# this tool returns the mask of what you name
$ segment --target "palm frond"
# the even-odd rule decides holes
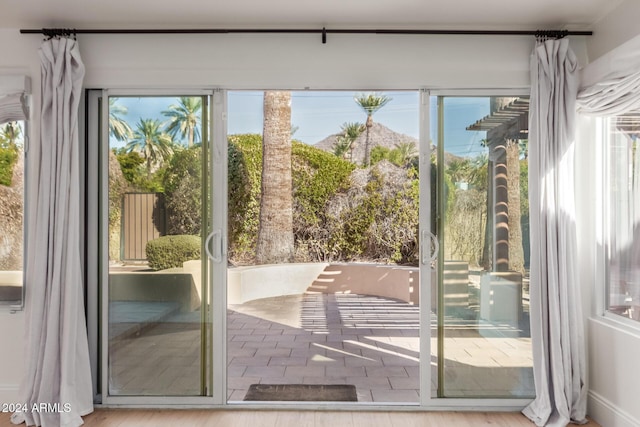
[[[200,139],[200,131],[202,100],[200,97],[180,97],[177,104],[170,105],[167,110],[160,112],[169,119],[166,124],[165,131],[174,138],[186,139],[189,146],[193,145],[196,141]]]

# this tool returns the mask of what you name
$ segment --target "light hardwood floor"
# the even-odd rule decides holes
[[[536,427],[533,423],[519,413],[451,412],[340,412],[318,411],[278,411],[236,410],[176,410],[142,409],[99,409],[84,418],[86,427],[129,427],[199,426],[234,427],[286,427],[290,426],[311,427],[414,427],[480,427],[484,426],[499,427]],[[0,426],[12,426],[9,420],[9,414],[3,413],[0,416]],[[592,421],[585,425],[591,427],[600,427]]]

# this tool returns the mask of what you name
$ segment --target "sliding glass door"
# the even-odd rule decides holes
[[[102,154],[103,180],[102,232],[103,322],[103,391],[108,397],[127,396],[205,396],[211,393],[211,320],[210,276],[212,264],[206,254],[213,251],[204,244],[212,232],[212,212],[209,122],[210,96],[201,94],[150,95],[104,92],[101,102],[103,146]]]
[[[427,91],[362,92],[350,91],[217,91],[168,94],[99,90],[101,149],[100,176],[100,236],[98,274],[101,279],[101,386],[105,403],[263,404],[267,402],[323,402],[327,404],[413,405],[424,409],[452,398],[520,399],[533,396],[528,290],[527,96],[432,97]]]
[[[228,397],[231,402],[332,402],[418,405],[421,393],[420,368],[420,195],[420,93],[416,91],[376,92],[330,91],[241,91],[228,93],[229,206],[227,295]]]
[[[437,232],[439,240],[437,319],[438,397],[526,398],[534,396],[531,341],[529,326],[529,256],[528,169],[527,151],[529,98],[523,96],[445,97],[432,97],[435,127],[432,134],[437,142],[437,153],[435,161],[437,188]]]

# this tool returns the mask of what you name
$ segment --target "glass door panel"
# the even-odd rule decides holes
[[[207,395],[211,389],[207,375],[210,357],[206,339],[210,326],[209,301],[209,262],[204,251],[204,239],[210,232],[210,181],[208,115],[209,96],[109,96],[102,108],[107,108],[109,142],[105,162],[108,172],[106,220],[105,246],[109,265],[103,265],[108,276],[107,305],[107,364],[109,396],[192,396]]]
[[[439,397],[530,397],[534,395],[531,341],[529,327],[529,252],[527,146],[528,97],[490,97],[437,97],[437,123],[434,134],[437,138],[437,165],[440,254],[438,262],[438,337]]]
[[[419,92],[328,92],[306,91],[302,92],[230,92],[228,122],[229,180],[227,360],[228,384],[227,396],[230,401],[327,401],[419,404],[420,393],[419,220]]]

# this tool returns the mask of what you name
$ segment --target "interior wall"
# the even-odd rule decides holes
[[[0,354],[0,403],[17,403],[19,385],[23,367],[24,353],[24,343],[25,315],[24,310],[12,313],[5,309],[0,309],[0,342],[4,343]],[[37,51],[41,39],[26,40],[19,36],[18,30],[0,30],[0,76],[5,75],[26,75],[31,77],[33,98],[38,98],[39,86],[39,65]],[[37,137],[33,128],[30,134],[31,138]]]
[[[81,53],[86,69],[85,88],[192,88],[267,89],[351,89],[355,90],[380,89],[457,88],[461,89],[524,88],[529,86],[529,57],[535,41],[530,37],[471,36],[405,36],[401,35],[347,36],[329,35],[327,44],[323,45],[319,36],[245,35],[175,35],[171,36],[81,35],[79,39]],[[20,35],[18,29],[0,29],[0,74],[26,73],[32,78],[33,101],[31,137],[38,138],[39,72],[38,46],[43,38],[38,35]],[[16,400],[23,351],[24,311],[14,314],[0,313],[0,336],[3,342],[12,344],[0,353],[0,401],[9,402]],[[571,44],[583,64],[586,57],[586,38],[574,37]]]
[[[636,0],[626,0],[602,19],[595,24],[593,30],[593,35],[588,42],[588,50],[590,62],[594,60],[627,41],[640,34],[640,25],[638,25],[638,17],[640,17],[640,3]]]
[[[591,218],[582,224],[579,234],[582,240],[580,258],[583,262],[582,281],[584,288],[591,290],[586,312],[588,316],[587,328],[589,371],[589,414],[603,426],[613,426],[628,427],[640,425],[640,405],[638,405],[638,388],[640,384],[640,370],[637,369],[640,358],[640,324],[635,327],[628,327],[604,316],[604,275],[599,267],[604,249],[599,229],[596,198],[599,182],[597,173],[588,173],[600,169],[597,140],[594,136],[598,132],[592,122],[588,136],[578,141],[587,145],[582,148],[584,172],[579,183],[583,189],[583,200],[579,211],[584,213],[583,218]],[[594,26],[594,34],[588,41],[588,52],[590,60],[596,60],[617,47],[640,35],[640,27],[637,23],[637,19],[640,14],[640,3],[636,0],[626,0]]]
[[[183,86],[199,88],[220,86],[233,89],[372,89],[413,89],[425,87],[528,87],[528,57],[533,46],[533,38],[525,37],[406,36],[402,35],[387,36],[329,35],[326,44],[322,44],[319,35],[276,35],[253,35],[103,36],[82,36],[81,41],[81,52],[87,67],[85,83],[88,87],[118,86],[133,87],[150,87]]]
[[[598,146],[600,129],[595,119],[581,117],[576,142],[577,171],[576,176],[577,212],[581,213],[576,219],[578,234],[579,281],[583,292],[583,303],[582,308],[585,315],[585,329],[587,345],[588,380],[588,415],[603,426],[631,427],[640,425],[640,408],[637,403],[637,393],[640,376],[637,366],[640,359],[640,325],[635,329],[603,316],[604,310],[604,270],[601,262],[605,251],[601,224],[602,218],[600,208],[602,201],[601,197],[602,149]]]
[[[17,403],[18,395],[18,390],[21,379],[21,374],[24,366],[23,362],[24,356],[24,339],[23,341],[25,319],[24,312],[19,312],[12,314],[5,312],[0,312],[0,338],[4,344],[2,352],[0,355],[0,403]]]
[[[603,426],[632,427],[640,425],[640,407],[638,403],[638,389],[640,382],[640,374],[638,370],[638,363],[640,359],[640,331],[628,328],[594,315],[589,321],[589,356],[590,360],[589,375],[590,380],[589,403],[590,415]]]

